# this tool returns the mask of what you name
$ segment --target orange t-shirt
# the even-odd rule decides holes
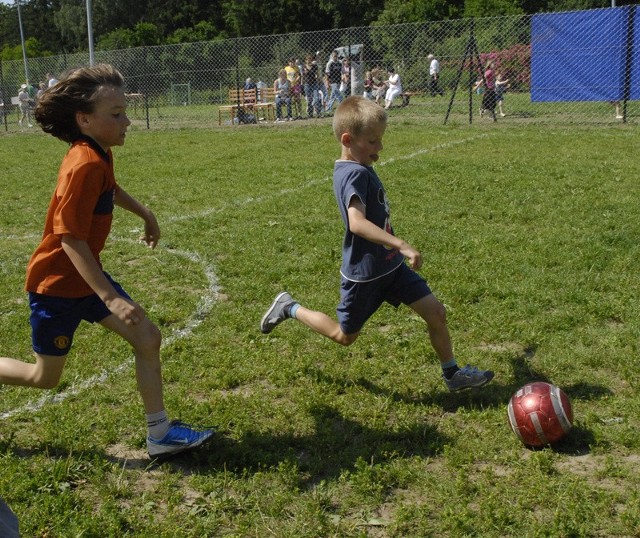
[[[91,138],[83,137],[73,143],[65,156],[60,167],[57,184],[48,209],[42,241],[33,254],[28,264],[25,288],[29,291],[46,295],[70,298],[84,297],[95,293],[80,275],[63,249],[61,241],[64,234],[69,234],[78,239],[85,240],[99,265],[101,265],[99,257],[111,228],[114,197],[118,188],[114,175],[111,150],[106,153]]]

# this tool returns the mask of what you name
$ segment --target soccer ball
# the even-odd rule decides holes
[[[535,382],[522,386],[511,398],[508,405],[508,417],[511,428],[521,441],[527,446],[538,447],[555,443],[565,436],[572,427],[573,417],[571,404],[565,393],[557,386],[544,382]]]

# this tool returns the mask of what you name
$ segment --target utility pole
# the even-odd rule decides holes
[[[25,76],[25,83],[29,81],[29,76],[27,59],[26,52],[24,35],[21,14],[20,4],[20,0],[15,0],[17,7],[21,40],[22,49],[24,66]]]
[[[94,64],[94,48],[92,22],[92,11],[91,0],[86,0],[87,21],[88,33],[89,57],[89,63],[92,67]]]

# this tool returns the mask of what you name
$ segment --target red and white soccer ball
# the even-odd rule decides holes
[[[563,438],[571,429],[573,421],[573,414],[571,404],[565,393],[557,386],[544,382],[535,382],[522,386],[511,398],[508,405],[508,417],[511,428],[523,443],[528,446],[537,447],[553,444]]]

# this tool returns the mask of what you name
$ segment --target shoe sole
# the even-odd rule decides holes
[[[459,388],[449,388],[449,391],[453,393],[462,391],[467,390],[475,389],[483,387],[491,381],[493,380],[494,376],[493,372],[491,376],[487,379],[486,377],[483,382],[477,385],[461,387]]]
[[[279,300],[289,292],[281,292],[275,299],[263,317],[260,324],[260,329],[263,334],[267,334],[271,332],[274,328],[268,329],[264,326],[268,318],[278,304]]]

